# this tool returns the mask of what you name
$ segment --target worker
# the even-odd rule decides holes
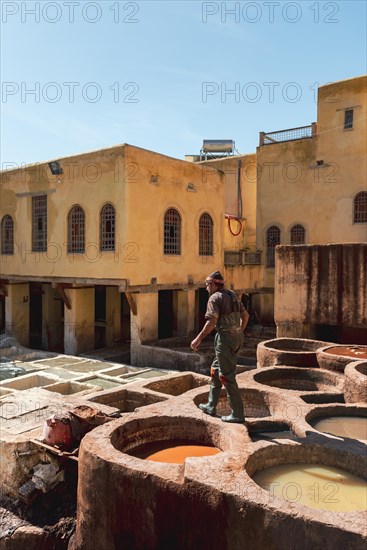
[[[243,332],[246,327],[249,317],[248,313],[234,292],[225,288],[223,276],[217,271],[210,274],[206,279],[206,288],[209,294],[209,298],[205,316],[206,322],[202,330],[191,343],[191,349],[197,351],[203,339],[216,328],[217,332],[214,341],[215,357],[211,366],[211,379],[208,403],[198,405],[203,412],[212,416],[216,416],[216,407],[219,400],[222,384],[225,387],[229,403],[232,410],[230,415],[221,417],[222,422],[243,423],[245,419],[242,398],[236,380],[236,373],[237,355],[243,343],[244,337]]]

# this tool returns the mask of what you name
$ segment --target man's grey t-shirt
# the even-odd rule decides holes
[[[217,319],[217,329],[227,331],[231,330],[235,331],[240,330],[240,315],[244,310],[244,306],[238,299],[235,293],[226,289],[220,289],[211,295],[208,300],[205,318],[208,320],[215,318]]]

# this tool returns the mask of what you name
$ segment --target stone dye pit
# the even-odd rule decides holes
[[[119,370],[124,367],[108,367],[106,376],[124,376],[124,385],[82,394],[83,402],[122,415],[88,433],[81,442],[78,459],[77,526],[67,550],[120,550],[220,548],[227,550],[262,550],[283,550],[285,542],[291,550],[350,548],[365,550],[367,539],[366,510],[366,444],[347,422],[346,434],[337,436],[319,431],[316,422],[333,417],[367,419],[366,401],[358,392],[366,377],[366,361],[359,361],[346,366],[345,374],[313,367],[279,365],[243,372],[237,376],[246,416],[246,424],[225,424],[219,417],[230,412],[224,389],[214,417],[203,414],[198,405],[207,401],[209,390],[209,377],[189,372],[151,378]],[[358,476],[361,494],[358,503],[347,481],[350,475]],[[272,468],[288,471],[285,481],[269,478]],[[349,401],[345,400],[348,372],[351,381],[358,381],[358,387],[350,392]],[[152,456],[155,451],[184,452],[179,458]],[[102,373],[97,372],[78,378],[78,383],[87,385]],[[74,381],[63,390],[71,403],[79,395],[72,392]],[[62,392],[52,394],[44,388],[41,393],[46,405],[47,394],[62,399]],[[303,474],[315,476],[303,484]],[[30,451],[23,438],[21,451]],[[34,464],[33,455],[27,456],[28,464]],[[15,450],[9,445],[8,456]],[[34,387],[27,392],[41,391]]]
[[[257,473],[253,477],[254,481],[261,487],[269,491],[271,495],[277,497],[313,508],[336,512],[346,512],[365,511],[367,500],[367,488],[365,480],[346,471],[338,468],[315,464],[301,464],[280,465],[271,467]]]
[[[316,352],[320,347],[325,345],[325,343],[317,340],[294,338],[278,338],[259,343],[257,347],[257,359],[259,367],[267,367],[277,365],[281,365],[303,367],[318,367]]]
[[[345,376],[345,401],[349,403],[358,402],[367,402],[367,361],[360,361],[356,362],[353,362],[347,365],[344,372]]]
[[[264,369],[258,372],[254,372],[250,373],[255,381],[270,387],[276,387],[297,392],[301,394],[304,392],[317,392],[337,394],[342,394],[344,385],[343,378],[334,373],[328,371],[324,371],[320,369],[303,369],[288,367],[275,367]]]
[[[315,368],[275,366],[242,373],[237,377],[245,409],[246,425],[227,425],[219,417],[230,410],[223,390],[215,417],[205,416],[197,405],[207,401],[209,378],[187,373],[169,379],[142,383],[141,389],[164,398],[99,428],[86,435],[80,448],[77,529],[71,550],[92,550],[97,544],[105,550],[173,548],[222,548],[234,550],[269,548],[275,550],[284,549],[284,540],[293,549],[308,549],[312,547],[364,549],[367,541],[366,514],[366,444],[350,430],[342,438],[318,431],[313,422],[333,415],[366,419],[366,404],[343,404],[344,378],[342,374]],[[189,444],[217,451],[211,456],[194,456],[190,450],[182,460],[170,463],[146,458],[157,448],[178,448]],[[283,484],[279,479],[270,478],[270,489],[259,486],[269,483],[270,468],[287,470],[288,476]],[[315,402],[305,402],[305,394],[315,398]],[[109,502],[109,506],[100,507],[101,499]],[[326,402],[316,396],[327,396]]]
[[[342,372],[343,372],[346,366],[353,361],[367,360],[367,346],[354,346],[335,345],[323,347],[317,350],[317,360],[320,368]]]
[[[318,431],[338,436],[347,437],[354,439],[367,440],[367,418],[365,417],[346,416],[332,416],[321,419],[313,423],[313,427]]]

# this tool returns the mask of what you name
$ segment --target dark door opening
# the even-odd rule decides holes
[[[4,295],[0,295],[0,334],[5,332],[5,297]]]
[[[94,345],[95,349],[105,348],[106,344],[106,287],[98,285],[95,288],[95,314],[94,318],[95,324],[95,340]]]
[[[195,297],[196,304],[195,332],[200,332],[203,327],[205,323],[205,316],[207,304],[209,296],[208,292],[203,288],[199,288],[201,289],[196,290]]]
[[[131,339],[131,332],[130,321],[131,323],[130,314],[130,307],[126,297],[125,293],[121,293],[121,310],[120,327],[121,325],[120,337],[122,342],[129,342]]]
[[[158,292],[158,339],[170,338],[176,333],[177,329],[177,321],[174,315],[173,294],[173,290],[163,290]]]
[[[315,339],[327,342],[340,343],[340,327],[335,325],[319,324],[315,326]]]
[[[29,286],[29,347],[33,349],[43,349],[42,344],[42,296],[43,292],[42,289],[42,285],[37,283],[30,283]]]

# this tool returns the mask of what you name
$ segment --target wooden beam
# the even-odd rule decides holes
[[[138,315],[137,314],[137,307],[134,299],[131,293],[130,292],[126,292],[125,295],[129,305],[130,309],[134,316]]]
[[[56,288],[57,291],[64,303],[67,308],[67,309],[71,310],[72,307],[71,304],[69,297],[66,295],[64,286],[57,283],[53,283],[53,288]]]
[[[111,286],[117,286],[117,287],[126,285],[128,287],[129,283],[128,279],[119,279],[97,278],[71,277],[50,277],[19,275],[12,274],[7,276],[9,282],[19,283],[38,282],[46,284],[49,283],[61,284],[66,285],[70,284],[71,285],[92,286],[96,285]]]

